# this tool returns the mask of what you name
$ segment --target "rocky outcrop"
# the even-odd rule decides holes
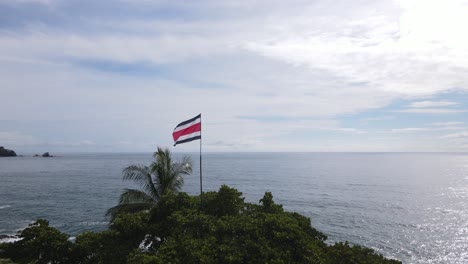
[[[15,157],[18,155],[12,150],[6,149],[2,146],[0,146],[0,157]]]
[[[54,157],[52,154],[51,156],[49,152],[46,152],[41,155],[37,154],[34,155],[34,157]]]

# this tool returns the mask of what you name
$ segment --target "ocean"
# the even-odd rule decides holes
[[[468,263],[468,154],[464,153],[203,153],[203,175],[204,191],[218,190],[223,183],[242,191],[247,201],[257,203],[266,191],[272,192],[276,202],[282,204],[285,209],[303,214],[311,218],[313,226],[327,235],[330,242],[344,241],[369,247],[386,256],[400,260],[404,263]],[[132,164],[150,164],[152,157],[150,153],[130,154],[126,153],[104,154],[70,154],[64,153],[52,158],[24,157],[0,158],[0,234],[15,234],[38,218],[45,218],[56,228],[73,236],[86,230],[99,231],[106,229],[109,224],[104,216],[106,209],[115,205],[123,188],[133,187],[132,183],[122,181],[122,168]],[[193,160],[194,174],[186,177],[184,190],[190,194],[199,194],[198,154],[190,154]],[[183,154],[174,153],[176,159]]]

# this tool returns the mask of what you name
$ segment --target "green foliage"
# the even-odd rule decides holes
[[[263,195],[265,196],[261,199],[260,198],[260,202],[262,206],[261,210],[266,213],[278,213],[283,211],[283,209],[281,205],[279,205],[275,204],[273,200],[273,195],[270,193],[272,192],[267,192]]]
[[[376,253],[371,249],[363,247],[357,245],[349,246],[348,242],[344,243],[340,242],[328,247],[326,253],[327,253],[326,262],[323,264],[375,264],[380,263],[397,264],[402,262],[395,260],[390,260],[386,259],[381,255]]]
[[[65,263],[69,262],[69,257],[73,244],[68,240],[69,236],[49,226],[49,222],[45,220],[39,219],[21,232],[19,236],[22,240],[9,244],[3,244],[2,249],[6,252],[0,257],[6,257],[20,263],[28,263],[34,260],[37,264],[48,263]]]
[[[203,211],[208,214],[219,217],[227,215],[239,215],[245,207],[244,198],[241,197],[242,193],[237,191],[236,189],[230,188],[223,184],[218,192],[209,192],[204,195]]]
[[[350,255],[333,255],[333,248],[325,245],[326,236],[312,227],[310,219],[297,213],[285,212],[281,206],[274,203],[272,193],[266,193],[260,201],[260,205],[245,203],[241,192],[223,185],[218,192],[209,192],[204,195],[204,204],[200,209],[198,197],[190,197],[185,194],[171,195],[165,196],[150,212],[149,228],[151,236],[151,246],[148,252],[134,252],[129,259],[134,263],[332,263],[338,259],[344,263],[355,263],[353,259],[375,261],[370,263],[392,263],[368,250],[367,255],[353,247]]]
[[[14,262],[9,259],[0,259],[0,264],[16,264]]]
[[[164,263],[275,263],[368,264],[395,264],[401,262],[386,259],[370,249],[358,246],[351,246],[347,243],[325,244],[326,236],[312,227],[310,219],[297,213],[285,212],[281,205],[275,204],[272,194],[267,192],[258,204],[245,203],[241,192],[223,185],[218,192],[209,192],[204,195],[204,203],[201,207],[199,197],[192,197],[184,193],[165,193],[150,211],[145,211],[134,214],[119,214],[112,223],[109,230],[98,233],[86,232],[79,235],[74,244],[68,241],[67,236],[52,228],[42,219],[22,232],[23,240],[4,247],[6,253],[0,256],[21,263],[69,263],[73,264],[110,263],[122,264],[127,263],[137,264]]]
[[[70,263],[78,263],[89,264],[93,263],[108,264],[113,264],[126,263],[126,258],[139,244],[141,240],[137,242],[135,241],[142,238],[135,239],[136,237],[128,239],[120,233],[112,230],[108,230],[100,233],[86,232],[81,234],[77,237],[73,252],[74,258]]]
[[[132,181],[140,185],[141,190],[135,189],[127,189],[121,194],[118,205],[109,209],[106,214],[114,221],[118,214],[127,213],[134,213],[150,209],[165,195],[176,193],[182,188],[184,182],[183,175],[191,174],[192,170],[192,164],[189,157],[184,157],[181,162],[173,162],[171,153],[168,148],[164,149],[159,147],[153,156],[155,160],[150,166],[138,165],[130,165],[123,170],[123,180]]]
[[[142,212],[135,214],[120,214],[111,225],[109,230],[99,233],[89,232],[85,232],[76,237],[73,253],[75,263],[89,264],[94,263],[111,264],[126,263],[127,256],[136,248],[137,248],[145,236],[147,227],[147,213]]]
[[[141,252],[137,251],[131,254],[130,254],[127,260],[127,263],[138,264],[157,264],[159,263],[164,264],[166,263],[162,261],[160,257],[156,255],[151,255],[141,254],[139,253]]]

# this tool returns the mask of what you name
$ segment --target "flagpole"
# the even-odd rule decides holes
[[[200,130],[200,205],[202,206],[203,201],[203,197],[202,180],[202,145],[201,128]],[[200,115],[200,125],[201,123],[201,113]]]

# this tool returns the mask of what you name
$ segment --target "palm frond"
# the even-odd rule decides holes
[[[153,155],[154,159],[155,157],[155,162],[153,162],[153,165],[157,165],[154,168],[155,170],[164,171],[169,171],[171,170],[172,162],[172,156],[170,151],[168,148],[164,149],[160,147],[158,147],[156,152]],[[155,172],[152,167],[150,172]]]
[[[190,157],[188,156],[184,156],[181,162],[175,163],[172,165],[174,172],[179,174],[188,175],[192,173],[192,162]]]
[[[139,165],[131,165],[123,169],[123,180],[132,181],[138,184],[152,197],[157,201],[160,197],[158,192],[155,187],[149,167],[143,165],[137,164]]]
[[[192,173],[192,162],[190,157],[188,156],[184,156],[181,162],[175,163],[172,165],[171,178],[170,176],[171,185],[173,186],[173,190],[178,191],[183,187],[184,181],[183,175],[188,175]]]
[[[125,191],[120,195],[119,204],[138,203],[154,203],[158,200],[156,200],[152,197],[146,193],[142,191],[134,189],[125,189]]]
[[[173,162],[170,150],[158,147],[156,152],[153,154],[154,160],[149,167],[139,164],[126,167],[123,171],[123,180],[128,181],[133,181],[141,186],[143,190],[131,189],[125,189],[121,195],[117,206],[111,208],[107,211],[106,216],[110,216],[112,222],[118,214],[125,212],[130,213],[152,208],[160,199],[163,196],[170,193],[176,193],[181,190],[184,183],[183,175],[187,175],[192,173],[192,162],[189,156],[184,156],[181,162]]]
[[[124,213],[134,213],[153,208],[151,207],[155,205],[152,203],[128,203],[124,204],[120,204],[111,208],[107,210],[106,215],[106,217],[110,217],[110,222],[113,222],[118,215]]]

